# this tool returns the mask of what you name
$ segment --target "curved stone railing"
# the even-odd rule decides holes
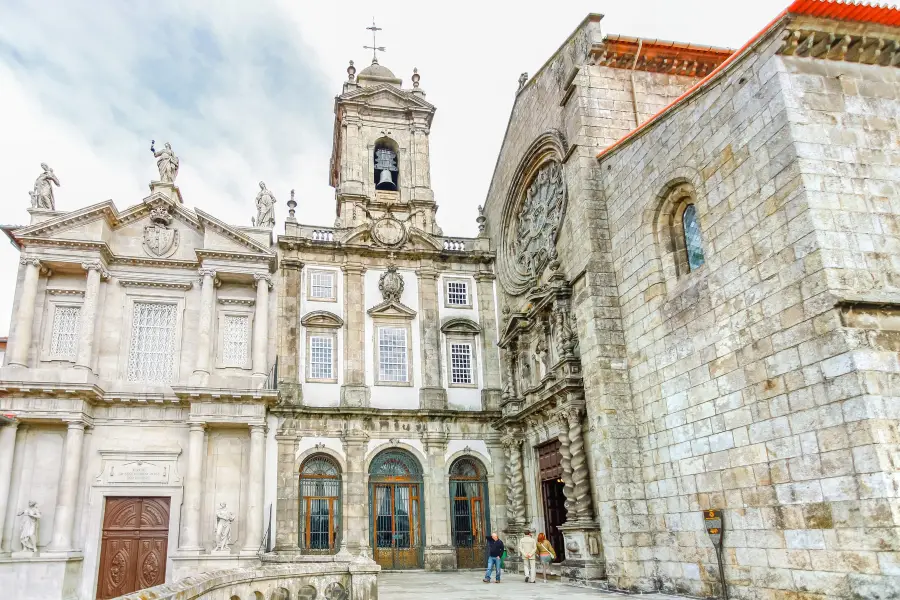
[[[331,600],[377,600],[377,574],[381,567],[372,561],[353,562],[299,563],[270,565],[232,569],[203,573],[180,580],[121,596],[115,600],[284,600],[321,598]]]

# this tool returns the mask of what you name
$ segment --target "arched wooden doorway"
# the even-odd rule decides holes
[[[452,533],[452,538],[457,558],[457,569],[482,568],[486,562],[486,537],[489,533],[489,509],[486,471],[481,462],[472,457],[465,456],[457,459],[450,467],[450,498]]]
[[[304,554],[332,554],[339,543],[341,532],[341,475],[339,466],[329,455],[317,454],[305,459],[300,471],[300,527],[299,544]]]
[[[371,463],[369,475],[370,519],[374,559],[383,569],[415,569],[423,567],[424,549],[424,526],[422,500],[422,472],[420,464],[411,454],[402,450],[393,449],[379,453]]]

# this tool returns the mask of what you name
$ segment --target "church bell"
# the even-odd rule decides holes
[[[381,170],[378,184],[376,185],[376,189],[381,190],[396,190],[396,185],[394,184],[392,176],[390,170],[385,169]]]

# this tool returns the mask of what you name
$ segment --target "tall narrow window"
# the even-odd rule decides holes
[[[173,380],[174,370],[176,327],[176,305],[160,303],[134,302],[131,338],[128,361],[127,376],[128,381],[142,381],[168,383]]]
[[[324,455],[315,455],[304,462],[300,472],[300,545],[304,553],[331,554],[340,539],[341,485],[340,469],[333,459]]]
[[[51,354],[54,359],[74,360],[77,351],[80,314],[80,307],[74,306],[56,306],[54,311],[52,327],[51,348]]]
[[[224,317],[223,346],[223,360],[226,365],[235,366],[242,366],[247,362],[247,358],[249,347],[248,341],[249,321],[249,316],[239,315],[227,315]]]
[[[333,346],[334,336],[330,335],[311,335],[309,344],[310,360],[309,364],[310,372],[310,379],[330,380],[334,378],[333,367]]]
[[[385,382],[408,382],[408,374],[407,329],[403,327],[379,327],[378,332],[378,352],[379,380]]]
[[[456,384],[469,384],[473,383],[472,368],[472,346],[468,343],[451,343],[451,383]]]
[[[691,271],[695,270],[704,264],[704,258],[701,234],[694,204],[690,204],[685,207],[683,215],[683,227],[688,264]]]

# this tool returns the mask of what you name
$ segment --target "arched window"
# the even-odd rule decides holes
[[[488,497],[486,471],[479,461],[473,457],[465,456],[457,459],[450,467],[450,495],[452,538],[457,557],[457,568],[478,568],[486,561],[485,550],[485,539],[488,533]]]
[[[328,554],[334,551],[340,539],[341,489],[341,479],[340,468],[332,458],[326,455],[318,454],[308,458],[302,465],[300,473],[300,547],[306,553],[315,553]]]
[[[695,270],[704,264],[704,258],[700,228],[694,204],[689,204],[685,206],[682,218],[683,229],[686,253],[688,266],[690,271]]]
[[[405,450],[393,449],[384,451],[374,458],[370,467],[370,502],[372,537],[375,561],[385,569],[399,569],[422,568],[424,559],[424,536],[422,500],[422,470],[417,460]]]
[[[390,140],[386,138],[382,138],[376,142],[373,155],[374,177],[377,190],[386,190],[395,191],[399,189],[399,178],[398,157],[396,145]]]

